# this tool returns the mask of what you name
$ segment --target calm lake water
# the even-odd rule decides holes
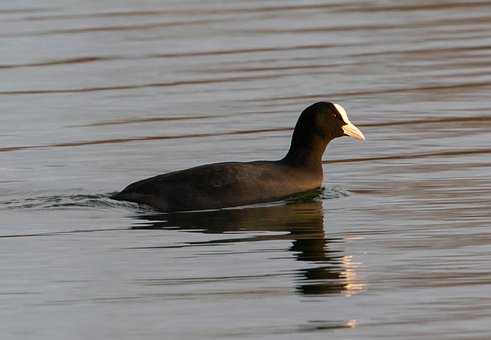
[[[422,339],[489,339],[491,328],[491,1],[416,0],[410,1],[206,1],[25,1],[0,3],[0,332],[2,339]],[[342,137],[329,145],[325,157],[325,190],[315,198],[222,210],[164,215],[134,204],[112,201],[108,196],[134,180],[210,162],[281,158],[288,148],[291,131],[302,108],[321,99],[340,102],[368,138],[364,144]]]

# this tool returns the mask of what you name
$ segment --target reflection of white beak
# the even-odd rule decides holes
[[[366,140],[365,139],[365,137],[363,134],[355,125],[348,121],[348,122],[346,125],[342,126],[342,129],[345,134],[352,137],[357,140],[362,141]]]

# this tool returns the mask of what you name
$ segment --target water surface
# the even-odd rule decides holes
[[[490,1],[305,1],[166,2],[92,1],[68,4],[64,1],[43,1],[4,2],[0,6],[0,269],[0,331],[3,339],[192,339],[379,338],[486,339],[491,331],[491,235],[489,231],[491,191],[491,33]],[[325,190],[314,198],[215,211],[166,214],[109,199],[107,195],[140,178],[205,163],[280,158],[287,150],[292,128],[302,108],[320,99],[340,102],[368,138],[363,145],[346,138],[332,142],[325,155]]]

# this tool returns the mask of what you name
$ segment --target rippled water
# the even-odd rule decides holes
[[[491,168],[491,1],[268,1],[202,2],[159,1],[89,1],[70,3],[52,0],[43,2],[28,1],[0,3],[0,283],[0,331],[3,339],[201,339],[234,338],[273,339],[378,338],[486,339],[491,331]],[[325,190],[312,198],[215,211],[166,214],[109,199],[107,195],[140,178],[209,162],[281,158],[300,110],[319,99],[340,102],[368,138],[363,145],[344,138],[331,143],[325,155]]]

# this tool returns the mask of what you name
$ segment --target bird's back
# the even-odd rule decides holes
[[[270,201],[283,198],[298,192],[314,189],[320,186],[322,178],[322,169],[298,171],[279,161],[257,161],[253,162],[231,162],[210,164],[164,174],[133,183],[113,197],[117,199],[148,204],[163,211],[196,210],[218,208]]]

